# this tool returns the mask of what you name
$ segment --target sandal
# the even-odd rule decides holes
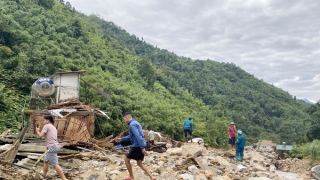
[[[123,180],[132,180],[131,177],[124,177],[126,178],[122,179]]]

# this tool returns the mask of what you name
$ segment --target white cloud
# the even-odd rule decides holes
[[[294,0],[228,0],[224,1],[214,0],[204,0],[200,1],[190,0],[181,1],[159,0],[140,1],[136,0],[103,0],[70,0],[71,4],[78,10],[87,14],[96,13],[100,14],[105,20],[113,22],[124,29],[129,33],[143,38],[146,42],[159,47],[193,59],[210,59],[222,62],[233,62],[254,76],[278,87],[301,99],[306,98],[313,101],[320,100],[319,86],[320,58],[320,13],[320,0],[306,0],[302,1]]]

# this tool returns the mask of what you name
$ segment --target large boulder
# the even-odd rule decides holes
[[[200,156],[202,154],[203,150],[204,147],[194,143],[194,144],[192,143],[190,143],[181,147],[182,149],[182,155],[185,157],[190,157],[188,156],[196,157]]]

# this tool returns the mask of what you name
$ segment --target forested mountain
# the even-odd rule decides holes
[[[100,137],[104,135],[117,134],[127,128],[121,119],[122,111],[132,111],[134,115],[146,128],[151,127],[155,130],[170,135],[173,139],[182,140],[182,123],[189,115],[193,116],[195,127],[194,136],[204,138],[206,142],[212,146],[225,146],[227,142],[227,134],[226,130],[230,122],[234,121],[238,129],[242,129],[250,142],[254,142],[260,139],[271,139],[277,142],[285,141],[289,143],[297,143],[312,140],[314,136],[309,136],[311,131],[311,115],[307,110],[310,106],[302,101],[298,101],[286,92],[254,77],[232,63],[221,63],[211,60],[194,60],[184,57],[180,57],[171,52],[150,45],[134,35],[131,35],[111,22],[107,22],[97,15],[87,16],[76,11],[68,2],[52,0],[0,0],[0,126],[0,130],[7,128],[17,129],[20,123],[21,109],[28,104],[28,96],[33,82],[40,77],[47,77],[55,72],[60,71],[89,70],[82,77],[111,95],[113,101],[107,101],[93,90],[81,88],[81,101],[88,101],[93,106],[107,111],[113,120],[97,119],[96,136]]]

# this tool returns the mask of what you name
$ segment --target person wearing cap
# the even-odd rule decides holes
[[[133,119],[131,113],[127,112],[123,114],[123,119],[126,124],[128,124],[129,128],[129,135],[126,136],[121,138],[116,138],[115,141],[119,143],[122,142],[130,142],[131,146],[131,148],[124,161],[130,176],[123,179],[124,180],[134,180],[134,177],[132,167],[130,160],[133,159],[137,161],[137,165],[146,173],[147,173],[151,180],[155,180],[155,179],[152,175],[148,169],[142,162],[144,160],[144,156],[147,156],[148,154],[145,148],[146,148],[147,145],[144,136],[141,125],[140,124],[137,120]]]
[[[191,143],[193,138],[192,136],[193,128],[193,124],[191,120],[192,120],[192,116],[189,116],[187,120],[184,121],[184,125],[183,126],[185,138],[185,139],[188,144],[188,141],[187,134],[191,135],[190,136]]]
[[[237,133],[238,133],[238,137],[236,143],[236,157],[235,161],[238,162],[238,159],[240,155],[240,162],[243,162],[244,154],[244,149],[246,140],[245,139],[241,130],[238,130]]]
[[[229,127],[228,128],[228,133],[229,139],[228,143],[229,145],[229,150],[232,151],[234,150],[233,147],[235,145],[236,137],[235,139],[236,135],[236,131],[237,133],[236,126],[235,127],[234,122],[231,122]]]
[[[44,162],[43,175],[42,179],[46,179],[46,176],[48,172],[49,164],[53,166],[58,174],[61,178],[63,180],[67,180],[65,176],[61,167],[59,166],[57,153],[60,148],[57,137],[57,130],[53,124],[54,124],[54,120],[53,116],[49,115],[47,115],[43,117],[44,119],[44,125],[41,132],[40,131],[40,126],[39,128],[37,124],[36,130],[36,134],[40,137],[45,137],[45,144],[48,150],[44,158]]]

